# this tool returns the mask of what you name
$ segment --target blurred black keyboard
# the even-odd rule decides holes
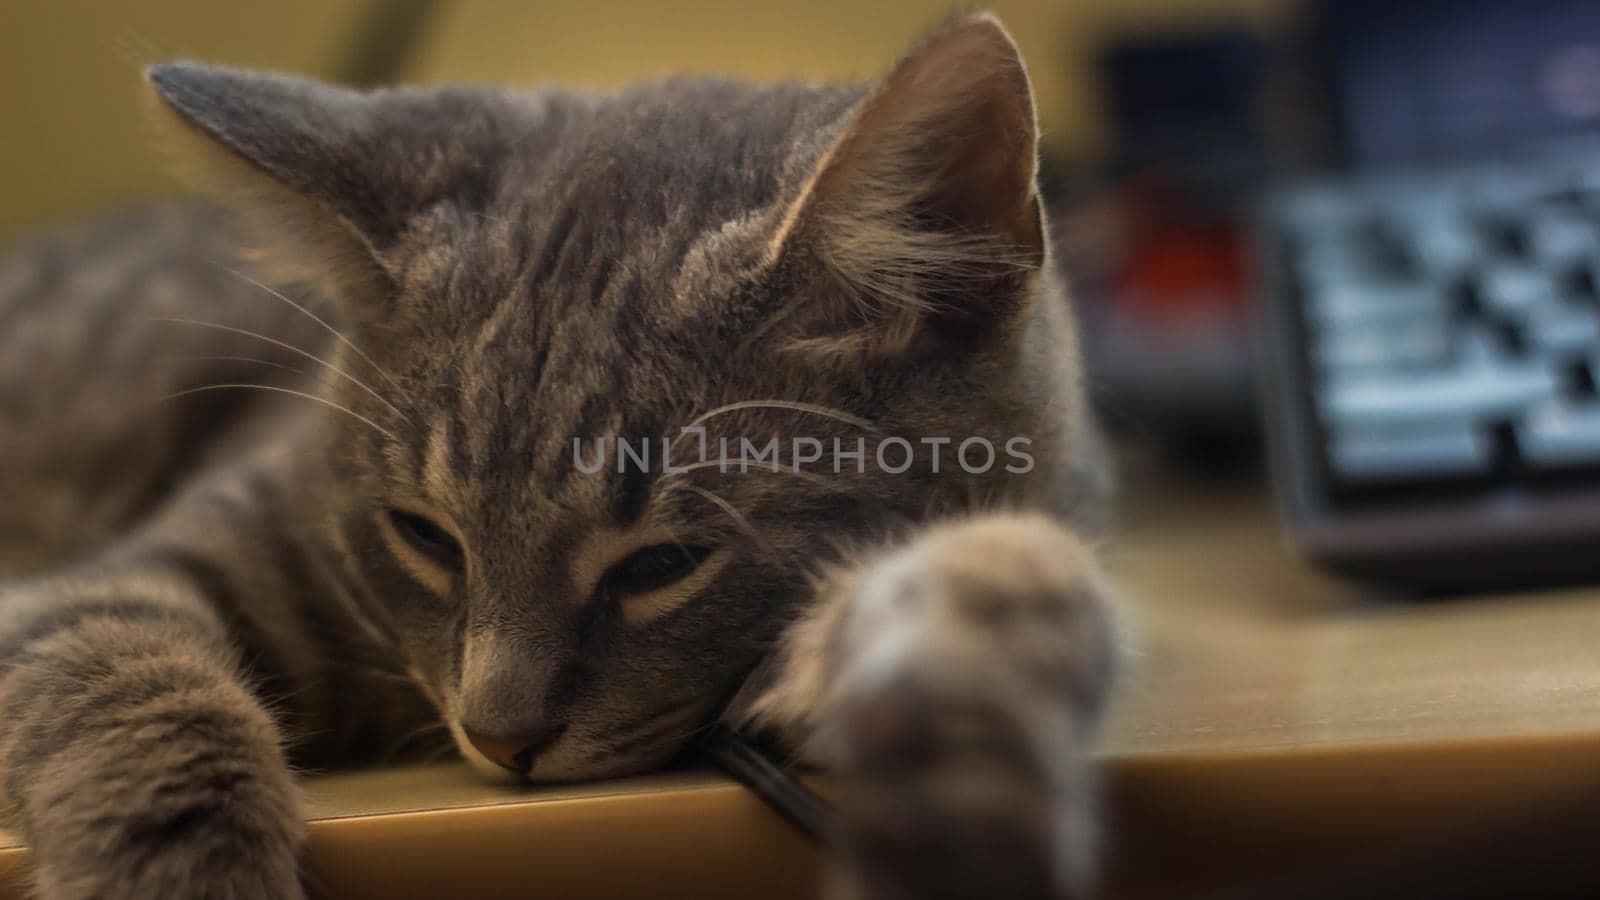
[[[1600,577],[1600,212],[1599,155],[1586,163],[1566,161],[1353,181],[1286,192],[1268,206],[1269,341],[1263,369],[1279,482],[1293,537],[1311,556],[1348,573],[1397,586],[1427,590],[1484,590]]]

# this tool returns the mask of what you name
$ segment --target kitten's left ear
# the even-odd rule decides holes
[[[155,65],[145,72],[159,112],[176,121],[172,130],[204,187],[248,213],[255,214],[267,262],[277,276],[331,280],[342,294],[380,293],[392,275],[387,254],[415,212],[440,199],[484,188],[467,182],[487,179],[483,148],[469,146],[476,133],[448,95],[423,91],[358,92],[301,78],[189,63]]]
[[[841,135],[822,158],[805,189],[789,209],[772,247],[773,260],[795,263],[812,276],[821,269],[824,295],[802,314],[802,346],[829,351],[905,352],[924,338],[954,335],[967,340],[1011,321],[1026,303],[1029,283],[1046,258],[1043,222],[1036,186],[1037,128],[1031,88],[1018,49],[997,19],[986,12],[959,16],[928,34],[855,110]]]

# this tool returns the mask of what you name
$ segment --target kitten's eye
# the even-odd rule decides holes
[[[462,546],[452,535],[441,526],[423,516],[399,510],[390,510],[388,515],[396,531],[413,549],[452,571],[459,571],[463,566],[464,554]]]
[[[670,585],[694,571],[713,552],[708,548],[668,544],[659,544],[638,550],[611,567],[603,580],[613,595],[639,594]]]

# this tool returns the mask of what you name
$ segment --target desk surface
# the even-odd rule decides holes
[[[1591,589],[1425,603],[1386,599],[1319,575],[1291,557],[1281,544],[1270,508],[1262,492],[1188,488],[1157,497],[1143,496],[1128,511],[1124,537],[1110,548],[1109,557],[1135,627],[1136,664],[1107,737],[1106,752],[1113,757],[1246,752],[1592,734],[1600,749],[1600,591]]]
[[[1153,832],[1166,844],[1152,854],[1174,871],[1229,876],[1441,838],[1564,805],[1573,794],[1600,791],[1600,589],[1418,602],[1386,598],[1311,571],[1286,550],[1265,491],[1187,485],[1133,497],[1109,559],[1132,622],[1136,659],[1103,741],[1120,840],[1132,848],[1122,860],[1125,878],[1141,883]]]
[[[1103,739],[1114,825],[1130,895],[1148,895],[1203,857],[1212,871],[1218,848],[1250,846],[1255,860],[1309,858],[1416,838],[1600,788],[1600,590],[1414,604],[1384,600],[1309,572],[1284,551],[1262,491],[1188,486],[1134,497],[1107,555],[1133,626],[1134,665]],[[325,777],[308,783],[313,820],[310,869],[331,896],[431,896],[475,873],[517,895],[542,884],[550,896],[616,896],[626,888],[656,896],[805,896],[814,885],[815,852],[739,788],[710,775],[665,775],[570,788],[521,790],[479,783],[457,765]],[[0,876],[22,870],[23,853],[0,856]],[[1161,879],[1147,877],[1154,858],[1170,869]],[[648,888],[622,879],[651,871]],[[1168,850],[1152,850],[1151,833],[1160,833]]]

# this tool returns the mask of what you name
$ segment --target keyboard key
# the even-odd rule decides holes
[[[1285,246],[1294,289],[1269,301],[1291,305],[1303,328],[1281,328],[1270,335],[1301,363],[1286,371],[1268,368],[1262,377],[1292,381],[1292,390],[1272,392],[1268,429],[1290,429],[1284,495],[1296,536],[1315,557],[1351,574],[1434,590],[1565,579],[1579,572],[1600,582],[1600,552],[1579,552],[1600,529],[1600,474],[1600,152],[1573,163],[1545,161],[1429,172],[1367,172],[1343,184],[1326,184],[1313,203],[1269,205],[1268,227],[1291,232]]]
[[[1330,447],[1330,465],[1339,479],[1347,483],[1423,479],[1466,476],[1485,472],[1490,467],[1493,457],[1493,442],[1483,429],[1464,423],[1429,429],[1356,432],[1335,435]]]
[[[1445,307],[1443,293],[1438,287],[1429,284],[1370,280],[1349,280],[1322,285],[1310,291],[1310,310],[1314,318],[1324,327],[1371,323],[1393,323],[1397,320],[1441,317]]]
[[[1368,205],[1363,199],[1343,185],[1326,185],[1318,187],[1303,187],[1297,190],[1287,209],[1291,216],[1291,226],[1303,236],[1323,234],[1330,230],[1350,223],[1367,213]]]
[[[1410,255],[1421,269],[1435,277],[1448,277],[1458,273],[1479,261],[1486,254],[1481,238],[1459,221],[1437,223],[1418,223],[1419,227],[1410,235],[1408,248]]]
[[[1456,361],[1463,366],[1474,367],[1495,365],[1504,360],[1506,355],[1502,339],[1494,333],[1493,329],[1482,325],[1467,325],[1458,330],[1455,342]]]
[[[1411,368],[1442,364],[1449,360],[1452,344],[1448,328],[1440,321],[1417,320],[1393,325],[1380,324],[1324,329],[1315,342],[1315,360],[1320,369],[1328,373],[1377,368]]]
[[[1548,181],[1528,171],[1520,171],[1509,168],[1482,168],[1460,183],[1464,205],[1485,217],[1514,216],[1549,191]]]
[[[1587,220],[1575,215],[1556,215],[1546,214],[1533,219],[1528,225],[1528,248],[1531,255],[1544,263],[1557,265],[1583,259],[1600,251],[1600,243],[1593,225]]]
[[[1504,315],[1521,317],[1538,305],[1553,301],[1560,296],[1559,284],[1553,274],[1540,268],[1523,264],[1501,263],[1486,268],[1480,277],[1478,291],[1486,308]]]
[[[1537,308],[1524,323],[1531,348],[1535,353],[1563,356],[1589,352],[1600,344],[1600,316],[1592,309],[1578,308],[1565,304]]]
[[[1359,279],[1366,276],[1372,265],[1364,250],[1355,243],[1337,234],[1327,234],[1308,241],[1301,252],[1298,269],[1313,283],[1334,282]]]
[[[1476,362],[1435,371],[1354,376],[1328,379],[1319,401],[1324,415],[1333,427],[1375,427],[1404,425],[1408,423],[1479,422],[1520,413],[1554,399],[1560,388],[1560,378],[1552,367],[1539,363],[1510,363],[1484,364]]]
[[[1517,440],[1523,459],[1531,465],[1540,468],[1563,468],[1575,466],[1600,464],[1600,403],[1591,401],[1582,405],[1558,402],[1544,405],[1530,415],[1517,430]]]

